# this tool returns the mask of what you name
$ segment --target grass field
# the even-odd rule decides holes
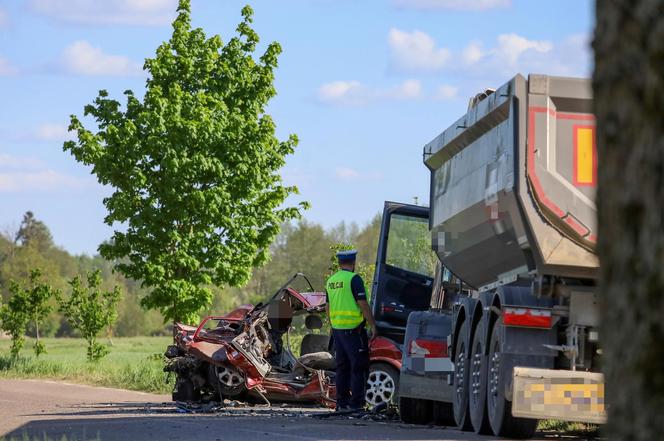
[[[168,344],[173,340],[169,337],[130,337],[126,338],[114,338],[110,353],[100,361],[91,363],[86,361],[86,343],[83,339],[60,338],[43,338],[48,352],[37,359],[33,354],[31,348],[33,341],[27,340],[20,359],[12,361],[9,352],[10,340],[0,340],[0,378],[41,378],[66,381],[85,384],[167,394],[171,393],[174,377],[167,383],[163,368],[164,364],[162,356]],[[108,343],[102,339],[101,343]]]

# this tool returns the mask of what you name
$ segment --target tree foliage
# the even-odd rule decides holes
[[[59,291],[48,284],[42,281],[42,274],[40,269],[32,269],[30,276],[30,283],[28,289],[18,288],[22,291],[21,295],[25,297],[24,305],[28,316],[34,325],[36,341],[33,348],[36,356],[46,352],[45,346],[40,339],[40,325],[48,315],[53,311],[53,306],[48,303],[59,295]]]
[[[325,229],[319,224],[302,219],[296,222],[287,222],[283,224],[277,237],[270,246],[271,260],[262,267],[255,269],[248,284],[242,287],[210,287],[213,295],[213,303],[203,312],[218,314],[232,309],[240,304],[262,302],[297,271],[304,272],[317,290],[322,289],[330,267],[330,247],[336,243],[353,243],[358,251],[358,266],[371,265],[375,262],[381,217],[377,214],[369,223],[360,227],[353,224],[340,224]],[[4,300],[8,301],[11,296],[9,289],[11,279],[22,285],[29,285],[30,269],[37,267],[42,270],[42,279],[47,281],[50,286],[66,293],[70,288],[69,281],[78,275],[85,281],[87,273],[100,269],[104,290],[112,290],[115,285],[120,285],[123,295],[117,307],[118,319],[112,326],[113,336],[168,335],[170,331],[164,325],[162,317],[158,310],[144,311],[140,305],[140,299],[147,294],[147,289],[141,287],[139,282],[126,278],[119,273],[112,271],[114,263],[99,256],[72,255],[56,247],[45,248],[42,252],[35,248],[13,243],[16,233],[5,233],[0,239],[0,291]],[[72,328],[57,309],[50,314],[39,324],[39,336],[79,336],[78,330]],[[36,336],[33,323],[29,321],[26,336]],[[372,271],[368,271],[365,281],[369,285],[372,279]],[[307,288],[304,283],[296,289]]]
[[[26,247],[34,247],[41,251],[49,248],[53,246],[53,240],[50,231],[42,221],[36,219],[32,211],[27,211],[24,215],[23,219],[17,232],[15,237],[14,242]]]
[[[29,284],[26,288],[19,283],[11,280],[10,287],[11,296],[6,304],[0,308],[0,321],[2,328],[12,336],[11,355],[18,358],[25,342],[25,335],[29,322],[32,321],[36,334],[36,339],[33,348],[36,356],[46,352],[45,346],[40,339],[39,326],[45,318],[53,309],[49,302],[57,295],[57,291],[41,280],[42,274],[39,269],[33,269],[30,274]]]
[[[140,305],[140,299],[147,293],[139,284],[113,271],[113,263],[99,256],[73,255],[53,244],[50,231],[44,222],[40,220],[33,214],[26,213],[23,218],[32,219],[30,223],[22,222],[20,227],[13,231],[4,231],[0,236],[0,299],[8,301],[12,294],[9,289],[13,280],[22,286],[30,286],[31,271],[36,268],[40,269],[42,280],[55,290],[66,290],[69,286],[68,281],[77,276],[85,277],[86,273],[99,269],[103,280],[103,288],[112,289],[114,285],[119,285],[125,293],[118,307],[119,317],[112,330],[113,334],[119,336],[158,335],[167,335],[168,331],[164,325],[163,316],[157,311],[144,311]],[[39,322],[38,329],[40,337],[66,336],[71,337],[76,336],[76,331],[71,328],[56,309]],[[26,335],[35,338],[38,332],[32,319],[28,324]],[[24,228],[29,224],[38,225],[38,234],[33,234],[34,228]],[[51,300],[50,305],[55,306],[55,302]]]
[[[145,67],[149,76],[143,100],[127,90],[125,108],[102,89],[92,105],[85,106],[84,114],[94,117],[99,131],[87,130],[77,116],[71,116],[70,130],[76,131],[78,140],[65,143],[64,148],[82,163],[90,165],[99,182],[112,188],[114,193],[103,201],[108,211],[105,221],[108,225],[123,224],[127,230],[115,232],[110,242],[99,246],[100,253],[108,259],[120,261],[116,268],[128,277],[141,281],[151,292],[143,300],[144,307],[159,308],[166,318],[177,320],[193,319],[197,312],[211,302],[210,286],[241,285],[249,279],[252,268],[264,264],[269,257],[269,246],[283,222],[298,217],[303,207],[283,207],[284,200],[298,189],[283,185],[278,172],[297,144],[296,135],[280,142],[275,135],[275,123],[265,111],[267,103],[276,93],[273,83],[280,45],[270,43],[257,61],[253,56],[259,37],[251,27],[253,10],[247,6],[242,9],[243,19],[237,28],[237,34],[224,45],[217,35],[208,39],[200,28],[191,29],[189,0],[181,0],[171,39],[157,49],[155,58],[146,60]]]
[[[30,319],[27,306],[27,298],[25,292],[16,281],[12,281],[10,285],[11,296],[6,304],[2,305],[0,309],[0,322],[4,331],[8,333],[11,337],[12,344],[10,349],[12,357],[17,358],[25,343],[25,334],[28,323]]]
[[[111,291],[105,291],[101,289],[102,280],[101,272],[97,270],[88,274],[87,279],[87,287],[83,285],[81,278],[77,276],[69,282],[71,287],[71,295],[67,299],[59,297],[60,309],[72,327],[77,330],[88,343],[87,354],[88,361],[97,361],[108,353],[108,347],[97,342],[97,337],[101,331],[114,323],[117,318],[117,305],[121,297],[121,293],[118,285]]]
[[[385,260],[387,264],[411,271],[417,273],[433,277],[438,260],[435,254],[431,248],[431,239],[427,220],[397,215],[392,215],[390,223],[390,228]]]

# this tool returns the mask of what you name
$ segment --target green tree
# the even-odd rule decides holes
[[[50,300],[58,296],[59,292],[41,280],[41,271],[38,269],[33,269],[30,275],[30,286],[26,289],[22,289],[25,300],[25,306],[29,319],[34,323],[35,334],[36,340],[34,346],[34,351],[36,356],[46,352],[45,346],[40,339],[40,331],[39,324],[52,312],[53,307],[48,304]]]
[[[36,219],[32,211],[27,211],[24,216],[15,238],[15,243],[25,246],[35,247],[41,251],[45,250],[53,246],[53,241],[52,236],[49,230],[43,222]]]
[[[358,249],[358,262],[369,265],[371,264],[375,264],[380,233],[382,218],[381,214],[376,214],[369,223],[366,224],[352,241]]]
[[[105,356],[109,351],[108,347],[97,342],[97,337],[101,331],[114,323],[117,318],[117,305],[121,297],[120,288],[116,285],[112,291],[105,291],[101,289],[102,280],[100,271],[96,270],[87,275],[87,288],[82,285],[81,278],[77,276],[69,282],[71,289],[71,294],[67,300],[59,296],[60,310],[64,315],[72,328],[76,329],[88,343],[87,354],[88,361],[95,361]]]
[[[0,321],[3,330],[10,334],[12,343],[10,349],[12,357],[17,358],[25,343],[25,333],[30,318],[27,307],[28,303],[26,293],[17,282],[12,281],[9,288],[11,295],[7,303],[0,308]]]
[[[104,202],[109,212],[104,221],[110,225],[117,223],[126,225],[126,231],[115,231],[111,242],[99,246],[102,256],[118,262],[117,269],[126,276],[140,281],[152,291],[141,300],[144,307],[160,309],[165,318],[176,320],[195,320],[197,312],[211,302],[210,285],[242,285],[249,279],[252,268],[264,264],[269,257],[269,246],[284,221],[298,217],[307,204],[302,202],[299,207],[282,207],[286,198],[298,189],[284,186],[278,171],[285,163],[285,156],[294,152],[298,137],[292,135],[283,142],[275,137],[275,123],[265,111],[267,103],[276,93],[273,83],[280,46],[277,42],[269,44],[258,60],[253,57],[259,37],[251,27],[252,11],[248,5],[242,9],[243,19],[237,28],[237,34],[224,45],[218,35],[208,39],[200,28],[191,29],[189,0],[180,0],[171,38],[157,49],[155,58],[145,61],[148,77],[144,99],[137,98],[132,91],[126,91],[126,108],[102,90],[92,105],[86,106],[84,113],[96,119],[98,131],[94,133],[86,129],[78,118],[72,115],[69,129],[77,133],[78,140],[63,145],[78,161],[91,166],[99,182],[115,190]]]

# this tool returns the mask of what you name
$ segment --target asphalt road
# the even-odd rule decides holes
[[[4,435],[9,441],[13,438],[22,440],[25,436],[60,440],[63,435],[78,440],[122,441],[161,440],[201,441],[306,440],[440,440],[448,441],[491,440],[496,438],[461,432],[452,428],[431,427],[407,425],[398,422],[368,421],[353,419],[320,419],[309,416],[328,412],[321,409],[276,406],[271,408],[227,407],[213,414],[183,413],[171,402],[169,396],[48,381],[28,380],[0,380],[0,438]],[[560,439],[559,434],[536,438],[542,440]]]

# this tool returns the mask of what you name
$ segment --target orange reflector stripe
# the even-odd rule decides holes
[[[596,168],[595,135],[593,126],[574,126],[574,185],[595,185]]]
[[[551,311],[546,309],[518,308],[505,307],[503,310],[503,324],[509,326],[535,327],[538,328],[551,328],[552,324],[552,320]]]

